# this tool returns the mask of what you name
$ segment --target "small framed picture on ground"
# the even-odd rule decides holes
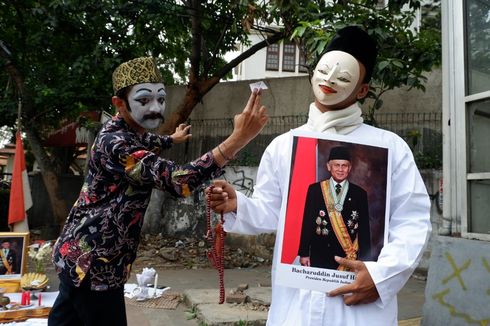
[[[5,232],[0,232],[0,280],[5,279],[13,279],[20,278],[25,271],[27,262],[27,253],[29,237],[29,233]]]
[[[288,191],[283,194],[284,198],[278,227],[279,255],[280,259],[275,278],[277,284],[293,287],[327,292],[343,285],[351,283],[355,280],[355,273],[336,262],[335,255],[349,260],[376,261],[387,239],[390,185],[390,154],[387,147],[366,139],[361,142],[348,136],[317,133],[295,130],[291,132],[292,142]]]

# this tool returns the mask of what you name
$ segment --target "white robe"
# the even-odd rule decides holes
[[[392,170],[391,183],[390,212],[388,243],[384,245],[376,262],[365,262],[369,272],[376,285],[380,298],[375,303],[351,306],[345,306],[342,297],[328,297],[322,292],[285,287],[274,283],[276,268],[278,260],[278,243],[276,239],[272,269],[272,300],[267,322],[268,326],[316,326],[397,325],[397,304],[396,295],[405,284],[419,262],[431,230],[430,217],[430,201],[423,181],[415,164],[411,150],[405,142],[394,133],[367,125],[362,124],[347,135],[363,140],[384,144],[392,152],[391,161]],[[277,231],[282,199],[288,185],[287,173],[290,168],[290,160],[287,153],[290,146],[291,136],[286,132],[274,139],[264,152],[259,167],[253,194],[250,199],[237,191],[237,213],[225,214],[225,231],[230,232],[248,234],[270,233]],[[305,125],[298,129],[308,130]]]

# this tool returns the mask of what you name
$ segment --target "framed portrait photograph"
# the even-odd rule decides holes
[[[291,162],[288,190],[283,201],[278,231],[280,258],[275,278],[277,283],[286,286],[326,292],[354,281],[355,273],[337,263],[334,256],[346,258],[351,260],[376,261],[387,238],[389,217],[390,169],[390,151],[385,147],[364,139],[362,143],[347,136],[326,134],[294,130],[292,134]]]
[[[0,232],[0,280],[5,279],[20,279],[26,268],[27,260],[27,254],[29,237],[29,233],[4,232]]]

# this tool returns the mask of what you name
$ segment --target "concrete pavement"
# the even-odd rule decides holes
[[[255,310],[254,306],[231,304],[218,305],[219,296],[218,275],[217,270],[209,269],[183,269],[175,270],[163,269],[158,271],[159,277],[159,284],[169,286],[175,291],[185,296],[185,302],[180,303],[175,310],[144,308],[127,304],[128,324],[138,326],[156,326],[164,325],[168,326],[225,325],[265,325],[267,311]],[[270,267],[258,267],[251,269],[237,269],[225,270],[225,279],[226,293],[244,283],[248,284],[249,288],[246,293],[252,300],[265,302],[270,301]],[[412,277],[400,293],[398,297],[400,326],[416,326],[420,324],[424,299],[425,281],[419,278]],[[130,282],[135,282],[134,275]]]
[[[184,302],[180,303],[175,310],[143,308],[126,304],[128,320],[128,325],[143,326],[187,326],[206,325],[201,323],[202,311],[206,316],[210,315],[221,316],[231,314],[231,318],[235,318],[236,323],[243,319],[243,310],[238,309],[234,310],[230,304],[219,305],[219,289],[218,274],[216,270],[212,269],[157,269],[159,276],[159,285],[171,286],[171,290],[188,295],[185,301],[195,303],[197,308],[193,309]],[[262,287],[270,290],[270,267],[259,267],[251,269],[234,269],[226,270],[224,275],[225,281],[226,293],[244,283],[247,283],[252,288]],[[135,283],[134,274],[129,281]],[[198,291],[208,289],[203,293]],[[254,318],[257,314],[253,314]],[[213,324],[208,323],[209,326]]]

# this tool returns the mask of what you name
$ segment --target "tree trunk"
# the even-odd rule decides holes
[[[26,128],[25,132],[35,158],[38,163],[41,170],[41,174],[47,191],[53,213],[54,221],[57,225],[62,225],[66,219],[68,212],[67,204],[63,198],[62,198],[57,175],[53,169],[49,158],[42,144],[40,139],[35,131],[29,128]]]
[[[6,60],[5,69],[9,75],[14,81],[20,99],[23,104],[22,109],[22,113],[23,121],[27,121],[25,131],[34,156],[40,167],[43,179],[50,201],[55,222],[60,225],[63,224],[68,213],[68,209],[66,203],[62,198],[60,192],[58,178],[53,168],[50,160],[44,148],[35,128],[35,121],[33,121],[34,112],[32,98],[28,89],[25,88],[24,77],[18,68],[11,59],[11,54],[4,42],[0,40],[0,56]]]
[[[202,98],[206,94],[230,71],[236,66],[243,61],[254,54],[261,49],[284,38],[286,34],[282,31],[278,31],[269,35],[268,38],[254,45],[224,66],[211,77],[204,80],[196,80],[195,78],[197,70],[191,66],[191,71],[187,91],[181,103],[178,107],[159,129],[159,133],[168,135],[173,133],[178,124],[185,122],[187,120],[195,106]],[[199,62],[196,58],[193,62]]]
[[[177,126],[181,123],[185,122],[191,114],[193,109],[201,99],[201,92],[195,88],[190,88],[186,93],[183,100],[176,110],[170,116],[166,121],[164,125],[160,128],[159,132],[167,135],[172,134]]]

